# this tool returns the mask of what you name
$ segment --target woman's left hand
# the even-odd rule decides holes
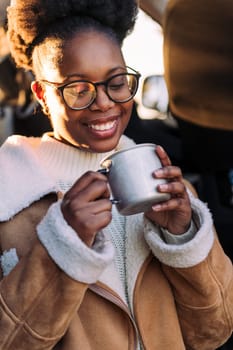
[[[189,229],[192,215],[192,211],[189,198],[184,184],[183,179],[182,173],[180,168],[176,166],[172,166],[169,157],[161,146],[156,146],[156,152],[160,159],[163,167],[158,170],[154,172],[154,178],[161,178],[169,180],[166,184],[159,185],[156,189],[160,192],[170,193],[171,197],[168,201],[163,202],[155,204],[150,211],[149,211],[144,215],[156,224],[168,230],[170,233],[178,235],[185,233]]]

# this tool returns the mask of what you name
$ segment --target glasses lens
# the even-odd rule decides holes
[[[94,99],[96,94],[95,88],[93,84],[86,82],[75,82],[65,86],[63,90],[63,96],[66,103],[70,108],[75,109],[81,109],[86,107],[89,106]]]
[[[120,74],[114,77],[108,81],[107,88],[108,95],[110,96],[113,101],[118,102],[125,102],[133,98],[137,91],[138,83],[138,79],[137,75],[133,74],[127,74],[123,73],[125,74]]]

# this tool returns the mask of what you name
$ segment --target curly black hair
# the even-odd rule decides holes
[[[18,66],[31,70],[32,68],[32,54],[35,47],[49,37],[59,38],[64,40],[70,37],[77,31],[87,28],[95,28],[111,35],[121,44],[126,36],[132,31],[135,23],[138,11],[138,7],[137,0],[65,0],[61,1],[53,0],[15,0],[11,6],[7,9],[8,17],[8,35],[10,43],[11,54]]]

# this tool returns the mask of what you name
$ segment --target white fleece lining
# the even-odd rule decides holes
[[[0,188],[1,198],[5,199],[0,201],[0,221],[6,221],[8,220],[24,208],[28,207],[33,202],[40,199],[46,194],[57,191],[54,184],[48,177],[45,171],[43,170],[35,152],[31,146],[30,148],[28,143],[35,144],[39,141],[35,138],[30,139],[22,136],[11,136],[8,140],[0,149]],[[22,183],[22,187],[18,185]],[[14,177],[18,178],[15,181]]]
[[[125,257],[126,271],[126,275],[128,290],[128,297],[131,310],[133,310],[133,294],[138,274],[144,262],[151,252],[150,248],[144,238],[143,213],[138,214],[126,217],[126,250]],[[157,227],[153,227],[157,230]]]
[[[19,259],[15,248],[11,248],[10,250],[6,251],[5,250],[0,258],[0,261],[3,274],[3,276],[7,276],[11,271],[17,264],[19,261]]]
[[[124,287],[119,277],[116,266],[114,261],[113,261],[108,264],[101,275],[98,280],[102,283],[106,285],[118,294],[125,303],[127,303],[125,293]]]
[[[180,245],[168,244],[163,241],[159,234],[155,234],[154,227],[152,223],[145,219],[145,238],[155,256],[163,263],[169,266],[176,268],[184,268],[191,267],[198,264],[204,260],[208,255],[212,247],[214,240],[213,224],[211,216],[207,206],[198,199],[190,195],[191,205],[195,215],[198,217],[200,224],[200,228],[192,240],[186,243]]]
[[[103,232],[99,232],[96,237],[96,242],[91,249],[83,243],[76,233],[65,221],[61,212],[60,205],[61,201],[58,201],[50,207],[46,215],[40,223],[37,228],[38,237],[47,250],[49,254],[59,267],[68,275],[75,280],[85,283],[95,283],[103,272],[103,271],[114,258],[114,248],[111,242],[104,236]]]

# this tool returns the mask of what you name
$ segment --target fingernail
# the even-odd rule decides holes
[[[162,207],[161,205],[157,204],[158,205],[153,205],[152,208],[153,211],[160,211]]]
[[[163,174],[163,170],[161,169],[159,169],[155,171],[154,174],[158,176],[162,176]]]
[[[161,184],[158,186],[160,190],[165,191],[167,191],[169,188],[170,187],[166,184]]]

